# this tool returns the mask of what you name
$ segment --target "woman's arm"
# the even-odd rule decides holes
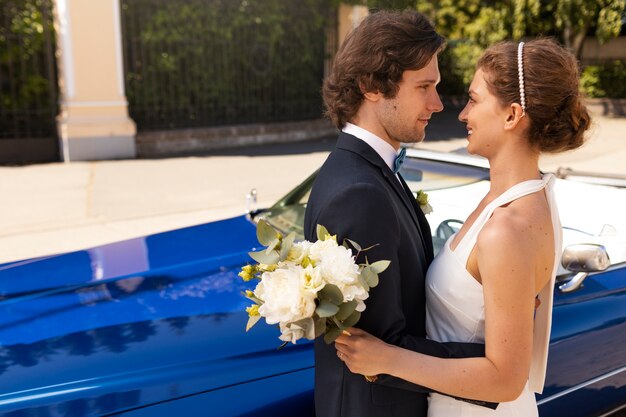
[[[425,355],[387,344],[357,329],[351,329],[352,336],[341,336],[336,343],[338,353],[352,372],[368,375],[387,374],[454,396],[497,402],[512,401],[519,396],[528,378],[532,354],[533,320],[535,292],[535,271],[537,255],[531,225],[522,219],[506,216],[494,216],[484,227],[478,239],[476,249],[477,264],[482,282],[485,302],[485,326],[486,352],[484,358],[443,359]]]

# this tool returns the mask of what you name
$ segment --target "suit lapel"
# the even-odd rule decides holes
[[[425,249],[427,261],[431,262],[434,256],[433,248],[432,239],[430,232],[430,227],[425,215],[422,210],[417,201],[413,196],[413,194],[401,175],[399,175],[402,185],[412,204],[413,210],[416,215],[419,225],[418,229]]]
[[[384,177],[400,199],[408,211],[415,224],[419,229],[420,225],[411,202],[397,177],[376,151],[363,141],[345,132],[341,132],[338,139],[337,148],[347,150],[351,152],[356,153],[374,165],[380,168]]]

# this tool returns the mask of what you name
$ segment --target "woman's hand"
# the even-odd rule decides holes
[[[335,345],[339,359],[344,362],[351,372],[368,376],[389,373],[388,368],[390,353],[392,346],[364,331],[356,328],[350,328],[335,340]]]

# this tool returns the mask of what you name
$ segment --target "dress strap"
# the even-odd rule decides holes
[[[555,176],[550,174],[546,188],[546,194],[551,212],[551,219],[553,227],[555,256],[551,278],[547,284],[540,290],[538,297],[540,301],[540,305],[535,313],[535,317],[533,337],[533,350],[530,374],[529,375],[529,388],[536,393],[542,393],[544,386],[546,373],[551,327],[554,289],[556,276],[561,259],[562,253],[562,229],[554,192]]]
[[[555,177],[551,174],[544,174],[541,180],[531,180],[516,184],[493,201],[483,210],[454,251],[465,266],[469,255],[475,244],[477,236],[484,225],[491,216],[496,208],[529,194],[533,193],[545,188],[547,201],[551,214],[551,221],[553,226],[554,244],[554,263],[551,278],[541,290],[538,295],[540,305],[535,312],[533,335],[533,346],[531,366],[529,377],[529,388],[536,393],[542,393],[544,387],[548,355],[552,316],[554,285],[562,253],[562,230],[554,192]]]
[[[485,224],[491,217],[495,209],[501,206],[509,203],[517,199],[543,189],[554,176],[551,174],[546,174],[540,179],[523,181],[513,186],[500,195],[485,207],[458,244],[454,250],[454,252],[463,265],[466,265],[467,261],[472,250],[475,245],[477,237]]]

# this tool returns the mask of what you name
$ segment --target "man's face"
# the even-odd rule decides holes
[[[443,111],[443,106],[436,89],[440,79],[437,58],[436,54],[424,68],[417,70],[408,70],[403,73],[398,92],[394,98],[388,98],[382,97],[377,104],[376,111],[380,125],[386,136],[382,138],[387,140],[397,149],[401,143],[419,143],[425,138],[425,129],[433,113]]]

